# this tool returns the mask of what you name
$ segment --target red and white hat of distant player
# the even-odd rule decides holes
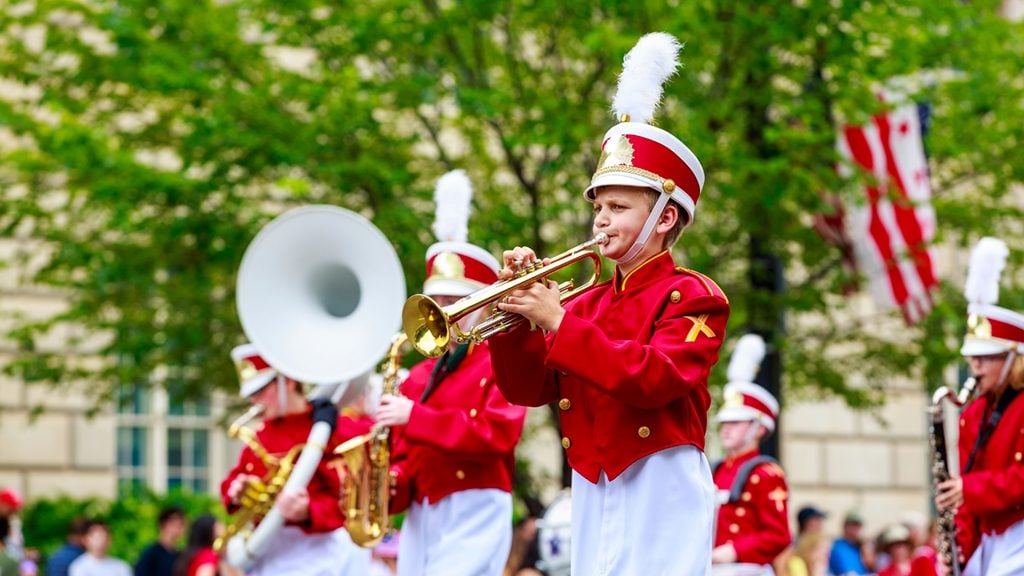
[[[236,368],[240,383],[240,395],[245,398],[256,394],[279,375],[266,361],[253,344],[247,343],[235,347],[232,351],[231,356]]]
[[[643,36],[625,58],[612,108],[620,122],[605,134],[602,144],[602,153],[590,185],[584,192],[585,199],[594,202],[598,187],[613,185],[621,185],[651,188],[661,194],[634,245],[618,262],[625,263],[636,257],[648,239],[669,200],[673,201],[685,212],[686,226],[693,221],[696,206],[704,181],[704,171],[695,154],[680,140],[665,130],[650,125],[662,97],[664,82],[677,71],[680,43],[670,34],[658,32]]]
[[[724,402],[716,417],[717,422],[757,421],[770,431],[774,431],[779,412],[779,404],[772,394],[761,386],[753,383],[765,354],[765,343],[759,335],[747,334],[740,338],[731,358],[727,373],[729,381],[724,390]]]
[[[997,306],[1000,278],[1009,251],[1004,241],[990,237],[981,239],[972,251],[964,294],[968,301],[968,327],[960,352],[964,356],[980,356],[1014,352],[1024,352],[1024,315],[1008,309]]]
[[[483,287],[496,282],[499,265],[495,257],[482,248],[467,242],[468,231],[467,226],[472,195],[472,186],[464,170],[454,170],[444,175],[438,180],[435,191],[436,214],[433,230],[439,241],[428,248],[426,255],[426,279],[423,292],[429,296],[465,296]]]

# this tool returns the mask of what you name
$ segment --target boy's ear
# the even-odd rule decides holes
[[[657,229],[658,233],[667,233],[673,228],[680,217],[679,206],[674,202],[669,202],[663,210],[658,222]]]

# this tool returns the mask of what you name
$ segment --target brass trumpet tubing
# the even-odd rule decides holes
[[[410,297],[403,308],[403,329],[413,346],[422,354],[429,357],[436,357],[443,354],[452,338],[457,342],[480,342],[500,331],[491,329],[491,324],[504,327],[504,320],[493,320],[485,332],[477,331],[475,327],[467,332],[458,327],[457,322],[470,313],[495,303],[512,292],[545,278],[554,272],[588,258],[594,262],[594,272],[589,280],[561,297],[563,302],[574,297],[596,284],[600,277],[601,269],[600,256],[590,248],[607,242],[607,234],[601,233],[592,239],[568,250],[549,260],[547,264],[535,263],[522,270],[513,278],[496,282],[473,293],[446,307],[441,307],[432,298],[421,294]],[[502,312],[493,312],[492,316],[517,316]]]

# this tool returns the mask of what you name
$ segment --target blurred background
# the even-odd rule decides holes
[[[966,317],[962,288],[968,248],[982,235],[1000,236],[1011,246],[999,303],[1024,310],[1022,230],[1024,163],[1023,1],[895,0],[638,1],[262,0],[0,0],[0,476],[0,482],[25,498],[25,531],[36,546],[57,548],[65,533],[34,523],[33,506],[57,514],[133,501],[147,514],[138,541],[122,537],[118,555],[132,559],[145,539],[156,534],[156,510],[168,501],[210,504],[239,449],[223,431],[241,409],[230,349],[245,339],[234,306],[236,272],[245,246],[263,224],[292,206],[330,203],[364,214],[389,237],[403,262],[410,293],[423,286],[423,254],[432,237],[434,182],[449,169],[465,168],[476,188],[468,239],[493,251],[523,244],[552,255],[589,237],[591,207],[580,197],[597,161],[622,56],[647,31],[669,31],[685,43],[680,71],[668,84],[657,123],[682,138],[702,161],[708,179],[693,223],[673,249],[677,261],[715,278],[733,306],[724,360],[736,336],[755,331],[770,343],[759,379],[784,405],[778,433],[764,449],[780,458],[790,480],[790,511],[811,503],[828,512],[827,531],[837,535],[844,514],[856,509],[871,532],[907,513],[932,513],[925,412],[932,389],[964,380],[958,348]],[[551,410],[533,409],[519,454],[520,496],[549,503],[568,478]],[[723,360],[712,375],[716,393],[726,378]],[[712,429],[708,453],[718,457]]]

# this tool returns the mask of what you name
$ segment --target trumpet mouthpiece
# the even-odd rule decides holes
[[[597,234],[594,238],[595,243],[599,245],[605,245],[608,241],[608,235],[603,232]]]

